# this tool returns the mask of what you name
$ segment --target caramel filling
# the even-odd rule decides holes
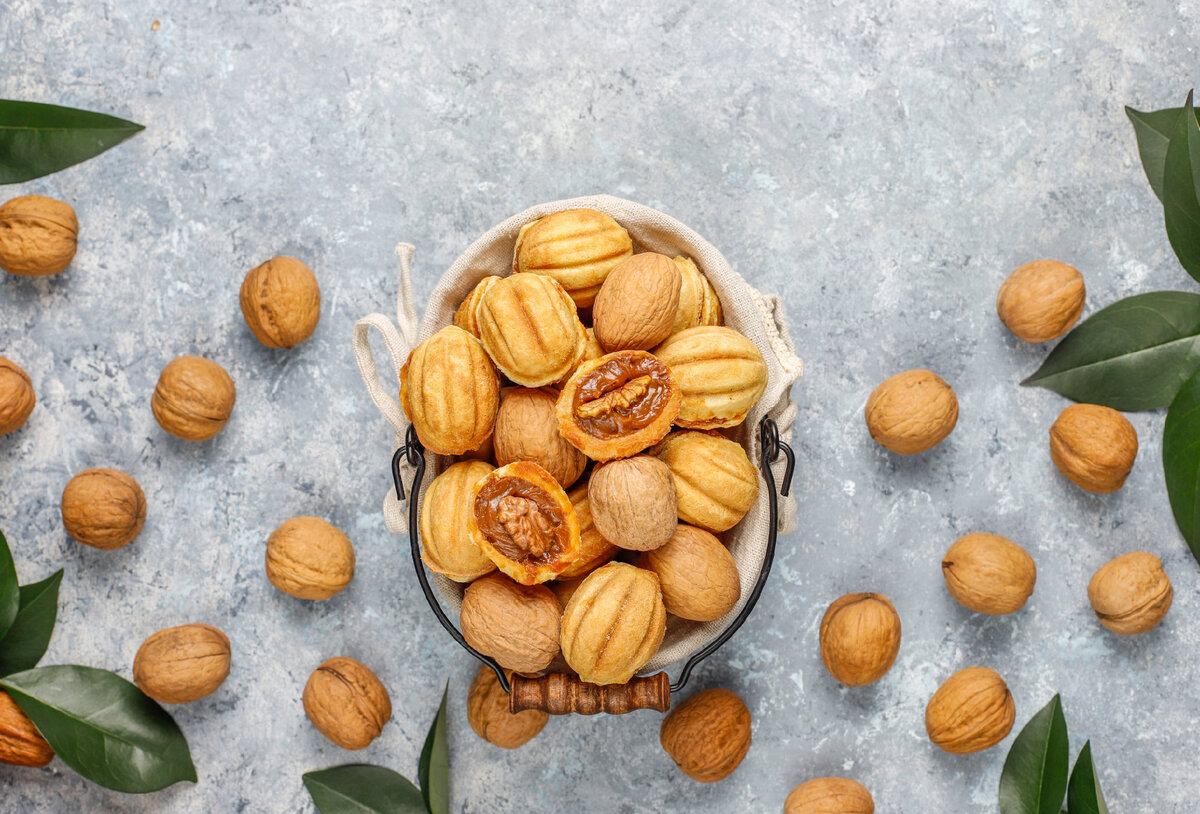
[[[558,552],[564,550],[569,542],[569,531],[559,506],[551,495],[536,485],[517,477],[502,477],[484,484],[475,500],[475,512],[478,526],[494,548],[510,560],[522,562],[552,561]]]
[[[603,363],[590,372],[575,393],[573,408],[576,424],[591,436],[604,439],[630,434],[647,426],[660,414],[669,397],[668,372],[665,366],[656,360],[642,356],[619,356]]]

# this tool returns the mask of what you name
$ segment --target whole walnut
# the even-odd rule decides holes
[[[1144,633],[1156,627],[1167,614],[1173,599],[1173,588],[1159,558],[1149,553],[1137,551],[1114,558],[1095,572],[1088,585],[1089,600],[1101,624],[1110,631],[1123,635],[1130,635]]]
[[[307,717],[320,732],[336,745],[349,750],[363,749],[381,734],[383,727],[392,716],[392,707],[389,694],[376,675],[359,661],[346,657],[335,657],[325,661],[312,673],[303,691],[302,701]]]
[[[268,579],[276,588],[296,598],[314,600],[328,599],[343,590],[353,578],[355,569],[355,555],[352,543],[344,533],[323,519],[310,516],[298,516],[285,521],[268,538],[265,557],[265,566]]]
[[[665,717],[660,727],[660,741],[663,748],[685,774],[697,781],[707,783],[719,781],[730,775],[740,764],[749,750],[751,742],[751,714],[740,697],[729,690],[714,688],[696,693],[674,707]]]
[[[901,638],[901,621],[893,605],[887,597],[876,593],[852,593],[840,597],[829,606],[821,622],[819,638],[822,659],[828,671],[838,682],[851,687],[862,686],[876,681],[888,672],[897,657]]]
[[[537,673],[547,668],[559,653],[561,607],[553,592],[543,585],[522,585],[499,573],[491,573],[472,582],[464,592],[460,615],[460,625],[464,638],[471,647],[483,654],[492,657],[504,668],[522,673]]]
[[[225,426],[232,412],[236,398],[235,386],[229,374],[217,363],[202,357],[186,355],[172,360],[161,372],[151,403],[154,416],[165,431],[184,440],[193,441],[204,441],[216,436]]]
[[[694,430],[672,432],[652,452],[671,469],[675,482],[679,521],[717,533],[725,531],[739,523],[757,500],[759,487],[758,472],[741,445],[720,435]]]
[[[783,814],[874,814],[875,808],[872,796],[866,788],[852,779],[839,777],[823,777],[810,780],[794,788],[785,801]]]
[[[0,436],[15,431],[24,425],[34,408],[36,401],[35,393],[30,378],[22,368],[4,357],[0,357]]]
[[[949,592],[961,604],[971,610],[985,614],[998,615],[1013,613],[1022,607],[1033,592],[1036,580],[1036,567],[1032,558],[1022,547],[998,535],[982,533],[972,533],[962,537],[949,548],[942,559],[943,576]]]
[[[594,469],[588,484],[589,503],[595,527],[606,540],[624,549],[640,551],[652,550],[665,544],[675,532],[677,512],[676,485],[669,467],[656,458],[645,454],[601,464]]]
[[[7,692],[0,691],[0,763],[28,767],[39,767],[47,765],[54,757],[55,753],[33,723],[20,708]]]
[[[432,571],[443,575],[454,581],[467,583],[494,570],[496,566],[480,549],[470,531],[470,519],[474,502],[472,487],[495,468],[483,461],[471,460],[454,463],[435,478],[426,491],[420,513],[421,554],[422,562]]]
[[[42,276],[56,274],[69,266],[76,252],[79,226],[75,211],[66,203],[52,198],[36,195],[13,198],[0,206],[0,267],[12,274],[26,276]]]
[[[1013,334],[1024,341],[1036,343],[1048,341],[1064,334],[1078,319],[1084,307],[1085,289],[1083,278],[1079,271],[1065,263],[1049,260],[1040,260],[1025,264],[1011,273],[1002,285],[997,296],[996,308],[1000,318]]]
[[[625,259],[612,268],[595,298],[592,314],[595,337],[607,353],[622,350],[650,350],[665,340],[671,334],[678,308],[681,280],[680,270],[670,257],[652,252],[643,252]]]
[[[657,576],[651,572],[621,562],[610,562],[589,574],[571,597],[562,613],[561,630],[562,653],[568,665],[585,682],[603,685],[625,683],[653,657],[661,644],[665,631],[666,612],[663,605]]]
[[[475,733],[481,738],[496,746],[507,749],[519,748],[541,732],[548,720],[549,714],[540,710],[526,710],[515,714],[511,712],[509,695],[501,686],[494,672],[488,666],[480,666],[469,690],[467,701],[468,722]]]
[[[557,392],[549,388],[506,388],[501,392],[500,405],[496,416],[494,435],[494,451],[497,464],[501,466],[520,460],[532,461],[543,466],[566,490],[580,477],[587,463],[587,457],[561,435],[556,414]]]
[[[720,540],[705,530],[678,523],[675,532],[667,543],[657,549],[643,553],[638,562],[639,566],[653,572],[659,577],[663,600],[667,612],[684,619],[706,622],[718,620],[731,611],[739,600],[741,591],[739,571],[733,557]]]
[[[1051,458],[1061,473],[1078,486],[1093,493],[1109,493],[1121,488],[1133,465],[1138,451],[1138,440],[1136,431],[1132,425],[1120,412],[1105,406],[1089,404],[1074,404],[1065,408],[1049,430]]]
[[[146,639],[137,652],[133,665],[134,681],[145,694],[161,702],[177,704],[191,702],[209,695],[218,689],[228,675],[230,669],[231,651],[229,639],[220,629],[204,624],[194,623],[160,630]]]
[[[242,284],[239,297],[242,312],[248,326],[259,341],[268,348],[290,348],[301,343],[312,335],[319,321],[321,300],[318,282],[310,268],[300,260],[287,256],[277,256],[247,272]]]
[[[938,689],[927,705],[925,720],[928,735],[934,744],[951,754],[965,754],[984,750],[1000,742],[1011,731],[1015,718],[1015,708],[1011,694],[1002,678],[993,670],[982,667],[969,667],[955,673]]]
[[[131,542],[141,533],[146,516],[146,501],[142,489],[134,479],[123,472],[106,468],[92,468],[79,473],[70,479],[63,491],[61,506],[62,519],[67,532],[79,542],[104,550],[117,549]]]
[[[873,391],[866,404],[864,412],[866,423],[872,438],[878,443],[893,452],[906,455],[927,451],[945,439],[955,427],[958,416],[958,403],[953,389],[942,379],[929,370],[917,369],[903,372],[887,378]]]

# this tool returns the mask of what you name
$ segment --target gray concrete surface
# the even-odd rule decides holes
[[[89,663],[129,675],[136,647],[154,629],[195,619],[222,626],[234,642],[233,674],[214,697],[172,711],[188,735],[201,780],[139,799],[91,787],[58,762],[39,772],[0,766],[0,809],[12,812],[287,812],[312,810],[300,774],[347,761],[374,761],[411,775],[444,680],[450,680],[454,811],[772,812],[797,782],[830,772],[855,776],[871,789],[881,812],[991,812],[1007,745],[967,758],[939,753],[924,737],[923,706],[941,679],[967,664],[993,665],[1010,681],[1021,722],[1061,690],[1076,750],[1090,738],[1114,812],[1195,812],[1200,721],[1198,568],[1172,523],[1160,470],[1161,413],[1132,415],[1142,446],[1128,486],[1109,497],[1088,496],[1059,477],[1047,457],[1045,432],[1065,400],[1018,384],[1047,351],[1013,339],[993,315],[994,292],[1008,270],[1033,257],[1066,259],[1086,274],[1089,312],[1128,294],[1160,288],[1196,289],[1172,256],[1122,108],[1178,105],[1196,78],[1196,2],[886,2],[561,4],[275,0],[180,3],[0,0],[0,95],[106,110],[147,124],[142,136],[86,165],[2,192],[55,194],[77,207],[83,234],[74,267],[53,280],[0,279],[0,351],[31,372],[40,403],[26,429],[0,440],[0,517],[26,581],[65,566],[60,622],[46,661]],[[661,208],[705,233],[758,288],[783,294],[807,370],[795,443],[801,531],[786,538],[760,607],[739,637],[694,676],[694,687],[727,686],[744,695],[755,719],[752,751],[728,781],[704,787],[681,775],[657,746],[659,715],[553,721],[530,746],[509,754],[479,741],[465,724],[464,694],[473,666],[427,613],[402,547],[385,533],[379,509],[391,434],[362,389],[349,347],[352,322],[394,303],[394,242],[416,243],[419,300],[458,253],[487,226],[534,202],[604,190]],[[948,442],[926,456],[898,459],[872,444],[860,418],[866,395],[886,375],[916,365],[934,368],[958,389],[962,419]],[[847,691],[825,674],[816,650],[819,615],[837,594],[866,588],[891,595],[905,623],[900,661],[878,685]],[[984,619],[958,608],[942,587],[938,557],[956,536],[974,530],[998,531],[1028,547],[1039,564],[1038,590],[1024,612]],[[310,669],[332,654],[354,655],[375,668],[392,693],[396,715],[376,744],[356,755],[332,747],[304,720],[299,694]],[[326,603],[297,602],[272,589],[262,574],[263,541],[276,523],[301,512],[327,516],[355,540],[360,573],[348,591]],[[324,308],[315,338],[291,352],[266,351],[252,338],[237,309],[237,288],[246,269],[281,251],[307,259],[323,284]],[[166,436],[153,421],[148,400],[161,365],[181,352],[205,353],[230,369],[240,393],[233,421],[215,442],[194,446]],[[124,468],[146,487],[150,519],[137,543],[115,553],[87,550],[64,535],[58,497],[69,475],[92,464]],[[1177,590],[1174,609],[1154,633],[1122,641],[1099,628],[1084,597],[1089,574],[1110,557],[1138,547],[1161,555]]]

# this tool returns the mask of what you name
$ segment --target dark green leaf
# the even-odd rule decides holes
[[[48,175],[91,158],[113,147],[144,129],[142,125],[103,114],[46,104],[0,99],[0,184],[16,183]]]
[[[999,806],[1001,814],[1060,814],[1068,782],[1068,732],[1062,710],[1060,696],[1056,694],[1048,704],[1032,717],[1015,739],[1004,764],[999,787]]]
[[[1177,525],[1196,558],[1200,561],[1200,373],[1196,373],[1180,390],[1168,410],[1164,426],[1162,444],[1163,465],[1168,496]]]
[[[20,596],[17,576],[12,556],[4,535],[0,531],[0,638],[5,635],[13,623],[19,610]]]
[[[446,708],[448,686],[447,682],[438,712],[430,728],[420,757],[418,777],[424,799],[430,814],[449,814],[449,776]]]
[[[59,758],[85,778],[107,788],[130,793],[152,792],[181,781],[196,781],[196,774],[185,737],[169,714],[128,681],[108,671],[82,666],[51,666],[29,670],[0,679],[0,683],[41,732]]]
[[[1078,757],[1070,777],[1068,792],[1068,814],[1109,814],[1096,774],[1089,742],[1085,744]]]
[[[390,769],[366,764],[350,764],[304,774],[302,780],[321,814],[427,814],[427,808],[421,793],[413,783]]]
[[[1183,292],[1161,291],[1128,297],[1098,311],[1074,329],[1053,349],[1039,369],[1021,384],[1045,387],[1077,401],[1100,404],[1124,411],[1153,409],[1169,405],[1181,386],[1200,366],[1200,295]]]
[[[1141,161],[1148,180],[1156,196],[1161,200],[1163,177],[1167,148],[1172,134],[1178,122],[1182,108],[1171,108],[1154,111],[1142,112],[1126,106],[1125,111],[1132,123],[1136,134]]]
[[[1168,146],[1164,168],[1163,195],[1164,218],[1169,241],[1181,264],[1192,277],[1200,281],[1200,203],[1197,179],[1200,175],[1200,125],[1195,116],[1190,92],[1182,112],[1179,116]]]
[[[6,635],[0,638],[0,676],[30,669],[36,666],[47,649],[56,621],[59,588],[63,575],[61,569],[46,580],[20,588],[20,606],[16,620]]]

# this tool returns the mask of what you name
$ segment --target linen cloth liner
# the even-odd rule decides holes
[[[396,247],[401,271],[396,324],[382,314],[371,314],[355,324],[354,353],[372,400],[395,429],[392,451],[401,446],[409,423],[398,401],[399,373],[413,347],[450,323],[458,306],[484,275],[510,275],[515,238],[522,224],[562,209],[589,208],[608,213],[631,234],[635,251],[654,251],[670,256],[689,255],[712,284],[721,301],[725,324],[747,336],[761,350],[768,369],[768,383],[763,396],[740,425],[725,432],[744,446],[757,471],[759,462],[759,421],[768,415],[776,421],[781,439],[790,441],[798,407],[790,397],[790,386],[801,377],[804,368],[788,333],[783,306],[776,295],[763,295],[748,284],[713,245],[678,220],[649,207],[604,194],[539,204],[492,227],[456,259],[433,290],[423,321],[418,322],[411,286],[411,261],[415,247],[402,243]],[[738,525],[721,536],[739,566],[742,598],[726,616],[714,622],[700,623],[669,617],[663,645],[641,672],[655,672],[691,655],[719,634],[742,608],[762,568],[767,544],[769,513],[766,483],[760,473],[758,500]],[[383,451],[378,456],[379,484],[385,492],[383,507],[386,526],[392,534],[407,534],[407,509],[396,497]],[[395,377],[381,383],[370,344],[371,327],[382,334],[395,370]],[[452,614],[459,613],[464,586],[434,573],[433,581]],[[779,497],[779,533],[795,529],[796,499]],[[427,464],[420,495],[451,461],[449,457],[427,453]],[[773,467],[777,485],[783,473],[783,456]],[[405,484],[411,483],[411,469],[405,466]]]

